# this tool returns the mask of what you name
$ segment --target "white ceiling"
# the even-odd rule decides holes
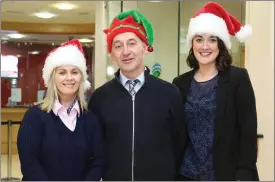
[[[77,6],[77,8],[72,10],[68,10],[66,11],[57,9],[51,6],[57,2],[55,1],[2,1],[1,4],[1,21],[21,22],[42,23],[69,23],[69,24],[95,23],[95,1],[68,1],[68,2]],[[54,43],[58,44],[68,40],[69,37],[80,38],[87,38],[94,39],[93,35],[57,35],[31,34],[27,34],[26,38],[18,39],[10,39],[7,41],[26,42],[31,42],[36,43],[34,42],[45,43]],[[57,14],[59,16],[49,19],[42,19],[31,15],[31,14],[43,11],[47,11],[51,13]],[[0,37],[5,39],[4,43],[5,42],[8,34],[13,32],[10,31],[6,31],[0,30]],[[59,2],[63,1],[58,1]]]
[[[94,35],[56,35],[50,34],[52,35],[40,34],[26,34],[25,33],[26,37],[19,39],[14,39],[8,38],[7,33],[0,32],[0,36],[2,40],[2,43],[8,41],[17,42],[36,43],[56,44],[60,44],[70,39],[68,38],[87,39],[91,39],[94,41]],[[93,44],[94,42],[90,42],[92,43],[87,43],[89,44]]]
[[[26,22],[49,23],[93,23],[95,22],[95,1],[68,1],[68,2],[77,6],[78,8],[66,11],[57,9],[51,6],[61,1],[2,1],[1,4],[1,21],[7,21]],[[31,15],[34,13],[40,12],[42,11],[47,11],[51,13],[57,14],[59,16],[49,19],[41,19]]]

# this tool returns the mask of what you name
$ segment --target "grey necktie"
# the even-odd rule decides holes
[[[136,93],[136,92],[134,88],[139,81],[138,79],[134,80],[129,80],[125,83],[128,84],[129,88],[129,92],[133,97]]]

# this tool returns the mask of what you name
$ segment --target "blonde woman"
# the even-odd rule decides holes
[[[22,174],[23,174],[23,181],[81,181],[85,180],[94,181],[99,181],[102,176],[104,165],[102,136],[100,123],[92,111],[88,111],[84,98],[84,92],[91,86],[87,80],[86,67],[86,62],[82,47],[78,40],[70,40],[54,50],[47,56],[43,70],[43,76],[47,89],[47,93],[43,101],[37,105],[32,107],[26,112],[19,129],[17,142]]]

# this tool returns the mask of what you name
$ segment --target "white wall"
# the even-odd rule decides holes
[[[95,89],[102,85],[111,78],[107,76],[107,67],[110,66],[114,67],[115,69],[117,68],[115,62],[111,62],[109,58],[110,55],[108,54],[107,47],[106,34],[102,31],[107,28],[108,28],[111,22],[116,15],[121,12],[121,5],[120,7],[121,2],[119,1],[111,1],[106,3],[103,1],[97,1],[96,4],[96,16],[95,37],[95,59],[93,68],[94,76],[94,87]]]
[[[258,131],[264,135],[264,139],[259,141],[259,145],[258,168],[261,181],[274,181],[274,2],[270,1],[246,1],[246,19],[247,23],[251,24],[253,28],[253,35],[250,41],[247,42],[245,55],[246,57],[245,65],[250,75],[255,92],[258,118]],[[259,11],[262,14],[259,16]]]
[[[107,17],[107,13],[105,7],[105,3],[102,1],[97,1],[96,4],[96,12],[95,19],[96,17],[95,32],[95,58],[93,67],[94,79],[94,87],[95,89],[100,86],[106,82],[106,65],[107,61],[106,56],[106,39],[105,35],[103,31],[107,26],[107,22],[108,18]]]
[[[138,7],[139,11],[150,20],[153,25],[154,30],[155,34],[155,40],[153,46],[155,51],[148,53],[145,59],[145,63],[151,70],[153,64],[157,63],[161,64],[162,68],[162,75],[159,77],[170,82],[177,76],[178,62],[178,6],[178,2],[174,1],[157,3],[152,2],[138,1]]]
[[[112,22],[115,16],[119,14],[121,11],[121,1],[110,1],[106,4],[108,4],[108,6],[106,10],[108,15],[108,23],[105,28],[108,28]],[[110,54],[109,54],[106,49],[107,61],[106,59],[107,63],[106,70],[108,66],[109,68],[110,66],[113,70],[113,71],[106,74],[106,79],[109,80],[113,78],[114,78],[114,73],[118,68],[118,67],[115,61],[110,60]],[[105,36],[105,43],[106,41],[106,34]],[[107,46],[107,43],[106,44]]]
[[[138,2],[136,1],[123,1],[123,11],[127,11],[135,9],[139,8],[138,7]]]

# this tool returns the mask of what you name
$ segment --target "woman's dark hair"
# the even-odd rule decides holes
[[[216,66],[219,71],[223,71],[228,68],[229,68],[232,63],[232,57],[225,45],[223,41],[221,39],[217,37],[219,52],[219,53],[216,59]],[[195,69],[199,69],[199,64],[193,52],[193,47],[191,47],[189,53],[189,54],[186,60],[189,67]]]

